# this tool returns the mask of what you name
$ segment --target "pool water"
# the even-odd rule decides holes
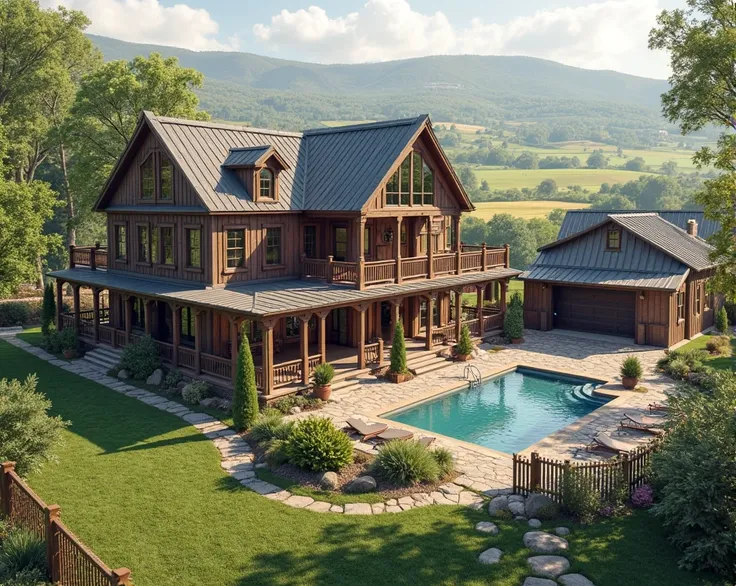
[[[554,432],[563,428],[608,402],[609,400],[591,393],[600,382],[571,376],[517,367],[515,371],[485,381],[478,387],[455,392],[384,415],[387,419],[507,453],[519,452]]]

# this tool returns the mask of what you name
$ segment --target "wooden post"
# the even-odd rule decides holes
[[[238,350],[238,319],[235,315],[228,318],[229,326],[231,361],[231,376],[233,389],[235,389],[237,374]]]
[[[366,220],[365,216],[361,216],[356,219],[357,231],[357,247],[356,251],[357,255],[357,279],[356,288],[362,291],[365,287],[365,259],[364,240]]]
[[[432,223],[432,216],[427,216],[427,247],[428,269],[428,278],[433,280],[434,276],[434,253],[433,246]]]
[[[455,236],[455,246],[457,257],[457,273],[458,275],[462,274],[462,251],[460,221],[460,215],[453,217]]]
[[[504,245],[505,250],[504,255],[504,264],[505,268],[509,268],[510,266],[510,248],[508,243]]]
[[[194,366],[195,374],[199,375],[201,372],[201,359],[203,332],[202,322],[204,321],[202,318],[205,314],[204,310],[199,309],[195,309],[195,347]],[[148,315],[146,318],[148,327]]]
[[[146,335],[151,335],[152,329],[152,315],[151,306],[153,302],[152,300],[142,300],[144,304],[144,319],[145,323],[144,326]]]
[[[626,491],[627,496],[631,496],[632,480],[632,464],[630,456],[630,453],[626,452],[621,454],[622,458],[622,473],[624,480]]]
[[[462,299],[463,291],[463,289],[455,290],[455,341],[459,342],[461,336],[462,322]]]
[[[506,280],[500,281],[500,304],[501,312],[505,314],[507,303],[507,287],[508,285]]]
[[[305,261],[307,257],[306,254],[302,252],[300,255],[300,272],[301,278],[305,278],[307,275],[306,276],[305,265]]]
[[[262,361],[263,383],[263,393],[266,397],[272,393],[274,386],[274,343],[273,345],[274,337],[273,330],[277,320],[271,319],[262,319],[263,333],[263,346]]]
[[[401,239],[402,217],[397,215],[396,220],[396,232],[394,236],[394,256],[396,260],[396,283],[402,283],[402,272],[401,249]]]
[[[57,330],[60,331],[63,329],[62,317],[63,309],[63,291],[64,281],[56,278],[56,315],[55,317]]]
[[[69,246],[69,268],[71,269],[75,268],[75,258],[74,260],[75,244],[74,246],[73,244]]]
[[[483,242],[481,246],[482,257],[481,258],[481,270],[486,272],[487,268],[487,246],[485,242]]]
[[[131,343],[132,325],[133,301],[133,296],[126,295],[123,297],[124,301],[124,318],[126,338],[126,344]]]
[[[81,321],[80,292],[80,284],[72,284],[73,295],[74,325],[75,332],[79,335],[80,331]]]
[[[431,294],[426,297],[426,339],[425,346],[426,350],[431,350],[433,346],[433,323],[434,295]]]
[[[362,370],[366,368],[365,348],[366,330],[366,311],[368,307],[368,304],[361,304],[355,307],[355,309],[358,313],[359,320],[358,335],[358,369]]]
[[[391,340],[393,341],[396,325],[400,318],[400,308],[402,301],[401,299],[390,299],[389,302],[391,306]]]
[[[384,360],[384,342],[383,338],[379,336],[378,341],[378,365],[379,367],[383,366]]]
[[[99,337],[100,313],[100,289],[94,288],[93,291],[93,329],[94,341],[98,343]]]
[[[300,341],[302,365],[302,382],[305,386],[309,384],[310,371],[309,366],[309,331],[308,327],[311,314],[299,315],[300,325]]]
[[[57,505],[50,505],[45,507],[44,511],[45,521],[46,550],[47,560],[47,568],[48,574],[54,584],[58,582],[60,578],[59,574],[58,553],[56,546],[55,523],[60,520],[60,507]]]
[[[172,313],[172,361],[174,368],[178,367],[178,349],[180,344],[181,330],[181,317],[178,305],[174,304],[170,305]]]
[[[131,577],[131,570],[127,568],[120,568],[112,570],[113,576],[113,580],[111,586],[129,586],[131,583],[130,579]]]
[[[541,462],[539,458],[539,454],[536,452],[532,452],[531,455],[530,483],[530,492],[536,492],[541,481]]]
[[[324,365],[327,361],[326,346],[326,318],[329,314],[331,310],[324,310],[320,312],[317,312],[318,322],[318,345],[320,356],[320,363]]]
[[[327,282],[332,284],[333,280],[333,270],[334,256],[330,254],[327,258],[326,274]]]
[[[484,332],[484,316],[483,309],[484,303],[485,285],[476,285],[477,301],[477,311],[476,313],[479,320],[479,330],[480,336],[482,339]]]
[[[15,462],[11,461],[2,462],[2,475],[0,487],[0,496],[2,496],[2,501],[0,504],[0,510],[5,518],[10,517],[12,508],[10,485],[10,475],[15,469]]]

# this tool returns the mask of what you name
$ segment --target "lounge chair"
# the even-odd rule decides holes
[[[388,429],[378,434],[375,438],[383,442],[397,440],[401,441],[408,440],[413,438],[413,432],[396,428],[388,428]]]
[[[624,418],[620,422],[620,427],[651,433],[656,435],[660,435],[664,433],[662,426],[665,420],[663,417],[654,417],[643,415],[630,415],[625,413]]]
[[[425,447],[429,447],[433,444],[436,439],[435,437],[429,436],[424,436],[418,440],[419,443]]]
[[[359,419],[351,418],[346,421],[349,428],[359,434],[363,441],[373,438],[388,430],[388,425],[381,423],[367,423]]]
[[[648,407],[649,407],[649,410],[654,412],[658,411],[663,412],[669,412],[669,408],[666,404],[656,403],[650,403]]]
[[[585,448],[589,451],[596,449],[606,449],[618,453],[628,453],[636,449],[638,446],[629,442],[624,441],[613,438],[608,434],[600,431]]]

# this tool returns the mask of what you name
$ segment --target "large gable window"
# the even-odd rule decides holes
[[[162,155],[160,161],[160,200],[169,201],[173,200],[173,164],[167,157]]]
[[[434,205],[434,174],[419,152],[413,152],[404,159],[397,170],[388,181],[386,187],[386,205],[392,206],[423,205]]]
[[[174,196],[174,173],[173,162],[164,154],[155,150],[148,155],[140,167],[140,200],[148,202],[164,202],[168,203],[173,202]]]
[[[145,160],[141,167],[141,200],[153,200],[155,197],[155,176],[154,157],[152,153]]]

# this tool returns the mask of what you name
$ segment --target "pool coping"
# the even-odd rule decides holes
[[[516,454],[527,455],[537,450],[537,446],[556,434],[574,432],[601,415],[603,410],[621,403],[637,391],[628,390],[608,379],[595,378],[586,373],[569,369],[562,371],[543,368],[536,366],[531,366],[522,362],[516,362],[496,368],[480,370],[483,379],[499,377],[522,368],[554,374],[566,375],[601,383],[592,392],[611,400],[568,425],[546,436]],[[466,389],[469,382],[464,378],[462,385],[455,382],[408,399],[397,402],[367,414],[371,418],[388,425],[397,425],[396,421],[385,418],[390,413],[433,400]],[[408,425],[401,422],[401,427],[422,435],[432,435],[470,450],[497,458],[512,460],[513,454],[490,448],[434,432],[429,430]]]

